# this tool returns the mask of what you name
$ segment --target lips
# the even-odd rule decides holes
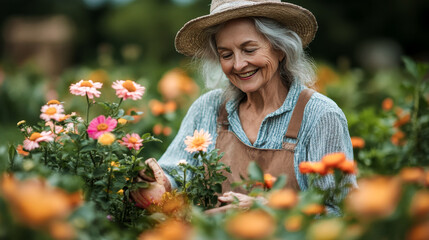
[[[248,72],[240,74],[237,74],[240,78],[245,79],[247,79],[254,75],[259,69],[258,69]]]

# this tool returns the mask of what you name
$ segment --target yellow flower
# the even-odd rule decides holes
[[[98,137],[98,143],[101,143],[99,144],[108,146],[112,144],[115,140],[116,139],[114,134],[110,133],[111,132],[107,132]]]
[[[187,136],[185,140],[186,147],[185,150],[189,152],[189,153],[201,151],[207,151],[207,147],[212,143],[211,140],[211,135],[207,132],[202,129],[200,131],[196,130],[194,131],[194,135],[192,136]]]
[[[17,125],[18,126],[19,126],[26,123],[26,121],[24,120],[22,120],[18,122]]]
[[[128,121],[126,119],[120,118],[119,117],[118,122],[120,125],[125,125]]]

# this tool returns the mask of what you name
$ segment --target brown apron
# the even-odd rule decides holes
[[[223,193],[230,191],[245,193],[244,188],[231,189],[230,183],[242,181],[240,175],[247,178],[248,174],[247,169],[250,162],[255,161],[261,168],[264,173],[268,173],[276,177],[282,174],[287,175],[287,180],[286,187],[300,190],[296,177],[294,169],[294,151],[296,144],[283,142],[282,149],[262,149],[253,147],[245,144],[232,132],[228,130],[229,121],[228,120],[228,114],[225,108],[225,104],[223,104],[220,109],[218,120],[218,136],[216,142],[216,148],[225,154],[221,161],[230,167],[232,173],[225,172],[227,180],[223,182],[222,187]],[[292,115],[288,128],[285,135],[288,138],[297,139],[303,117],[304,110],[307,103],[311,97],[314,91],[310,89],[304,89],[300,94],[294,109]]]

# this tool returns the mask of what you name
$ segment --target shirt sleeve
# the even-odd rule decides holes
[[[192,157],[193,155],[185,151],[186,146],[184,142],[187,136],[192,136],[195,130],[203,129],[209,132],[213,138],[213,142],[215,142],[216,136],[216,124],[218,108],[220,100],[220,90],[213,90],[201,96],[193,103],[182,121],[179,131],[165,152],[161,157],[158,162],[163,169],[171,184],[172,188],[177,188],[178,186],[172,175],[172,171],[174,170],[183,177],[183,173],[178,166],[179,160],[186,160],[188,164],[196,165],[198,164]],[[209,147],[209,151],[214,148],[214,143]],[[187,179],[191,177],[187,173]]]
[[[353,157],[353,150],[348,129],[347,121],[343,113],[338,108],[338,111],[328,111],[322,114],[322,115],[317,121],[310,136],[310,137],[307,149],[307,161],[319,161],[327,154],[337,152],[341,152],[345,153],[347,160],[352,161]],[[342,190],[339,195],[326,200],[325,203],[328,214],[339,215],[341,214],[338,205],[341,200],[345,198],[345,197],[350,189],[345,185],[356,187],[356,177],[353,175],[347,175],[344,182],[340,183]],[[314,182],[315,185],[325,191],[329,191],[335,187],[335,182],[332,174],[329,174]]]

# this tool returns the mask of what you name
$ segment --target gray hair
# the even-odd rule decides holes
[[[256,17],[250,17],[254,22],[257,31],[263,34],[268,40],[274,49],[281,51],[285,54],[285,58],[279,63],[281,79],[286,86],[290,87],[291,83],[296,80],[309,87],[313,86],[315,79],[314,63],[306,54],[302,47],[302,42],[300,37],[294,32],[286,28],[274,20],[268,18]],[[223,23],[205,30],[209,37],[209,42],[207,46],[200,49],[193,59],[201,64],[200,72],[205,80],[206,87],[210,89],[221,87],[225,87],[225,99],[235,98],[243,95],[243,92],[230,83],[223,72],[220,65],[215,38],[216,33],[223,27]]]

